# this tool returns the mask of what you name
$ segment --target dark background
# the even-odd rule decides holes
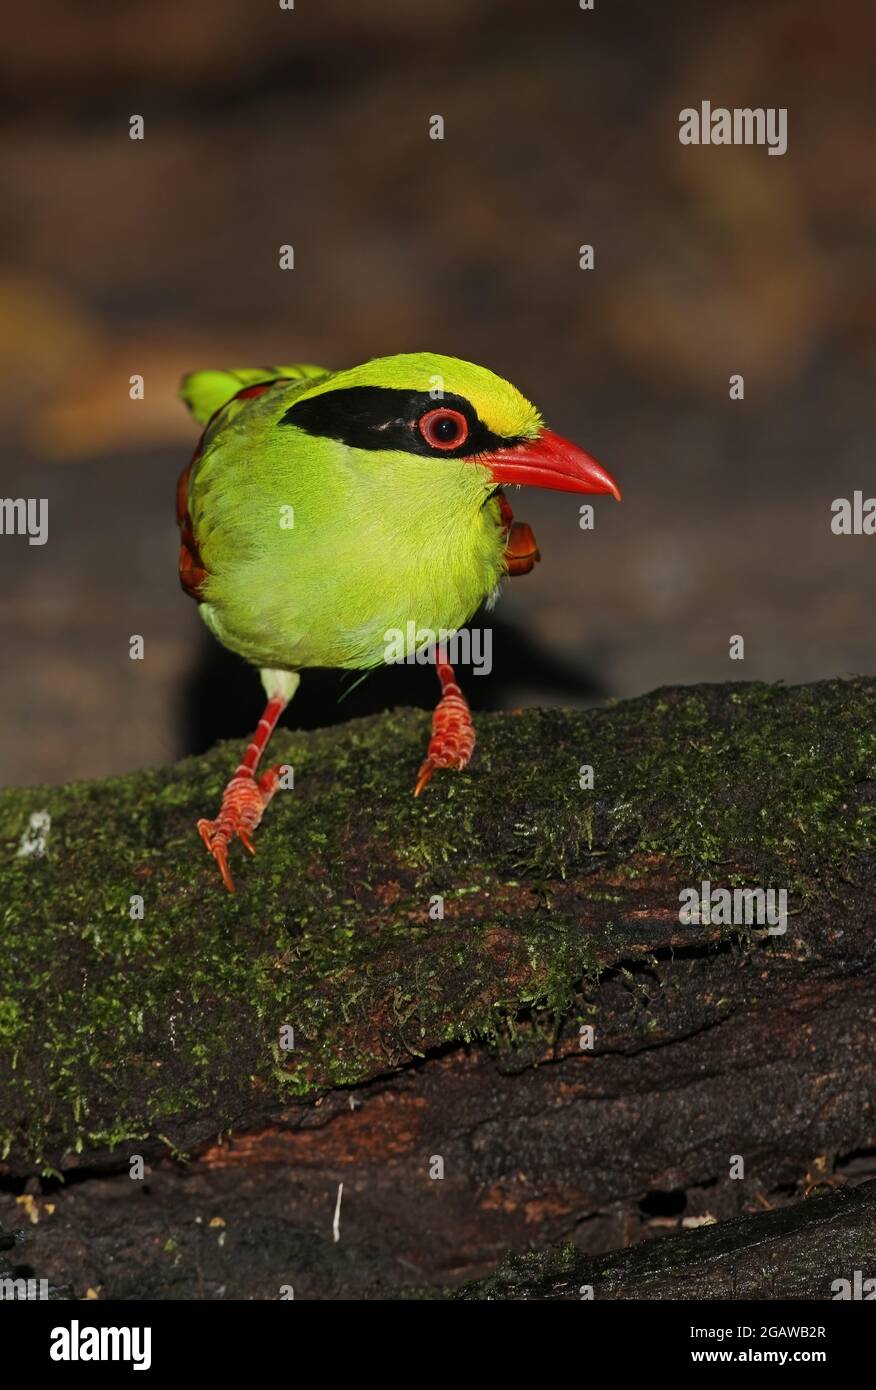
[[[515,515],[533,523],[544,560],[534,574],[508,584],[496,615],[493,676],[463,679],[476,707],[588,702],[669,683],[758,678],[791,682],[871,670],[876,538],[832,536],[830,501],[874,486],[874,111],[872,79],[876,10],[863,2],[683,3],[511,3],[507,0],[299,0],[291,13],[269,0],[159,0],[121,5],[47,0],[5,12],[0,109],[4,155],[0,305],[2,495],[49,498],[49,544],[0,537],[0,779],[7,783],[55,781],[159,764],[251,727],[261,706],[257,677],[213,644],[177,583],[173,488],[197,435],[174,392],[187,368],[304,360],[342,367],[385,353],[426,348],[478,360],[510,378],[541,407],[551,425],[591,450],[622,483],[624,504],[598,499],[596,533],[580,532],[575,497],[514,493]],[[715,105],[788,107],[788,154],[771,158],[763,148],[680,146],[679,110],[707,98]],[[433,703],[433,673],[402,668],[379,673],[338,706],[339,675],[308,675],[287,719],[310,726],[393,703]],[[578,246],[595,246],[596,270],[578,270]],[[296,270],[278,270],[278,247],[294,244]],[[129,401],[130,374],[145,375],[146,400]],[[145,636],[146,660],[128,660],[130,634]],[[145,116],[145,141],[128,139],[130,114]],[[745,401],[729,400],[728,377],[744,374]],[[745,662],[728,659],[731,635],[745,636]],[[446,119],[444,142],[428,139],[429,116]]]

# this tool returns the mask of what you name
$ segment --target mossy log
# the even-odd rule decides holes
[[[405,710],[313,734],[279,733],[274,754],[294,769],[294,788],[278,793],[258,834],[258,858],[236,857],[237,896],[226,896],[193,826],[213,809],[240,748],[226,745],[172,768],[98,783],[5,792],[0,798],[0,1222],[10,1229],[25,1197],[30,1205],[28,1264],[57,1285],[112,1294],[271,1297],[286,1282],[313,1296],[378,1295],[486,1274],[504,1251],[571,1240],[586,1254],[625,1245],[683,1218],[727,1218],[793,1201],[827,1174],[852,1173],[876,1143],[876,943],[876,681],[864,678],[790,689],[752,684],[671,689],[591,712],[547,710],[480,718],[478,751],[469,772],[441,774],[416,802],[410,792],[429,726],[425,713]],[[749,923],[680,923],[679,893],[701,884],[786,889],[790,916],[783,935]],[[339,1183],[344,1182],[339,1242],[331,1228]]]
[[[458,1300],[566,1301],[570,1299],[617,1300],[833,1300],[872,1299],[876,1280],[876,1182],[868,1182],[854,1188],[814,1195],[791,1207],[740,1218],[590,1258],[568,1243],[557,1249],[507,1256],[487,1278],[467,1283],[450,1296]]]

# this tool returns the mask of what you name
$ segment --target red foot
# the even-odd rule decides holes
[[[498,495],[502,526],[505,532],[505,545],[504,558],[506,573],[512,577],[528,573],[541,558],[532,529],[527,523],[514,522],[513,513],[504,493],[500,491]]]
[[[219,814],[215,820],[202,819],[197,822],[197,827],[207,851],[213,855],[219,866],[223,881],[228,891],[234,893],[235,889],[228,864],[228,845],[236,836],[251,854],[256,854],[251,839],[279,783],[280,768],[268,770],[257,782],[251,772],[237,772],[225,789]]]
[[[513,522],[507,536],[504,557],[507,574],[512,577],[530,572],[541,558],[532,529],[527,523]]]
[[[465,698],[455,681],[452,667],[439,662],[438,671],[443,693],[433,715],[431,736],[426,757],[421,766],[414,792],[418,797],[436,769],[454,767],[461,770],[468,764],[475,746],[475,732],[469,707]]]

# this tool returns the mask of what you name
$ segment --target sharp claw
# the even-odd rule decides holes
[[[230,893],[235,893],[235,887],[227,861],[227,847],[222,841],[214,842],[216,822],[201,818],[196,825],[207,852],[215,859],[220,871],[224,885]]]
[[[238,837],[246,849],[252,856],[256,856],[256,849],[248,833],[243,827],[238,830]]]
[[[434,765],[428,758],[421,767],[414,790],[414,797],[418,797],[427,785],[431,777],[434,770]]]
[[[227,860],[227,849],[223,844],[219,844],[212,851],[220,870],[224,885],[229,892],[233,894],[236,892],[235,887],[230,871]]]

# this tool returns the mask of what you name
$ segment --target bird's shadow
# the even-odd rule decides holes
[[[489,614],[489,625],[492,630],[492,671],[481,676],[461,665],[456,674],[472,709],[484,711],[497,710],[516,704],[555,703],[564,699],[578,704],[601,698],[607,693],[595,673],[574,665],[542,647],[524,631]],[[378,666],[362,680],[358,673],[318,669],[305,671],[285,721],[294,728],[311,729],[328,726],[402,705],[433,709],[440,694],[433,664],[402,664]],[[197,664],[183,690],[181,720],[185,752],[200,755],[220,740],[250,735],[261,712],[263,698],[259,680],[251,667],[204,634]]]

